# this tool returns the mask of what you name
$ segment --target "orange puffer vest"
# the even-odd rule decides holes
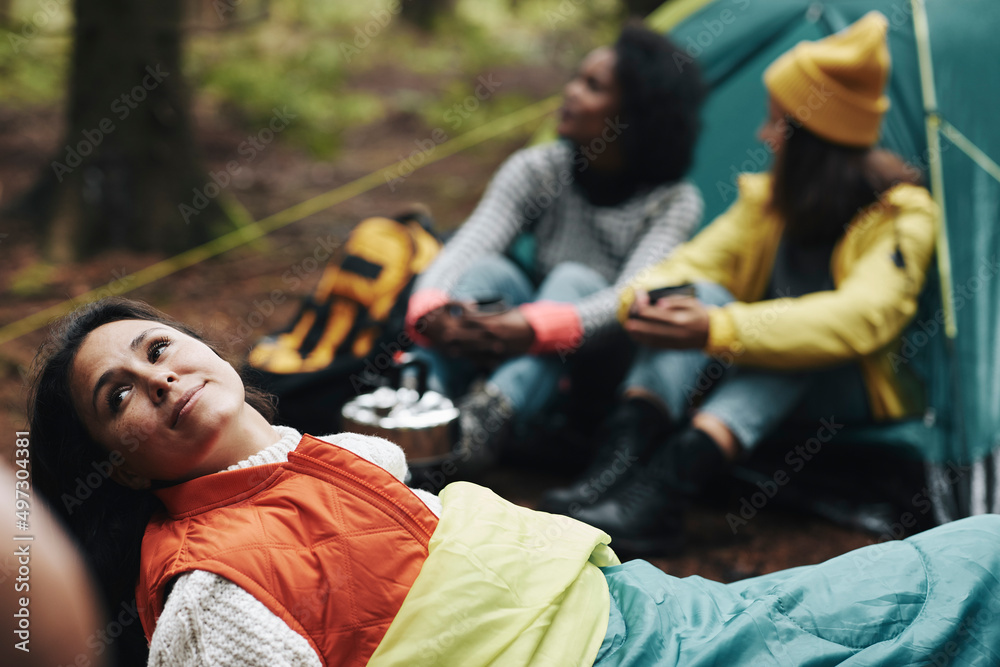
[[[212,571],[244,588],[308,641],[326,665],[364,665],[372,655],[396,614],[427,557],[427,543],[439,520],[411,490],[383,469],[342,448],[306,434],[286,462],[212,474],[156,492],[168,510],[154,517],[147,527],[142,544],[140,578],[137,590],[138,611],[148,640],[164,607],[168,585],[181,573],[196,570]]]

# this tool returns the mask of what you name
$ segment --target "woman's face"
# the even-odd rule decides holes
[[[785,111],[773,98],[769,97],[768,110],[768,116],[759,128],[757,133],[758,139],[766,145],[771,153],[775,155],[780,153],[792,129]]]
[[[585,57],[573,78],[565,85],[563,105],[560,110],[557,132],[561,136],[583,146],[599,138],[606,129],[609,121],[613,122],[620,111],[620,88],[614,74],[617,56],[611,47],[603,47],[595,50]]]
[[[232,463],[223,458],[228,445],[245,405],[244,385],[236,370],[204,343],[164,324],[145,320],[123,320],[103,325],[90,333],[81,344],[70,370],[69,383],[73,404],[84,425],[93,438],[108,450],[120,453],[124,460],[122,471],[142,479],[180,481],[219,471]]]

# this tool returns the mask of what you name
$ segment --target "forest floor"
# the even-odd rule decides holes
[[[7,217],[0,221],[0,325],[7,324],[101,286],[147,301],[220,341],[232,360],[239,361],[257,338],[284,325],[293,314],[298,300],[318,279],[321,268],[308,261],[318,247],[340,244],[353,224],[370,214],[394,214],[419,201],[429,206],[443,231],[455,227],[472,209],[501,160],[528,141],[529,132],[520,130],[417,170],[393,189],[383,185],[277,231],[262,239],[133,290],[129,274],[164,258],[160,255],[112,250],[85,261],[48,268],[35,288],[11,290],[38,269],[42,258],[38,235],[29,223]],[[729,582],[793,566],[819,562],[874,541],[872,533],[837,526],[823,519],[770,503],[734,531],[726,517],[738,514],[747,489],[692,508],[687,520],[691,539],[686,554],[653,562],[678,577],[695,574]],[[312,158],[306,151],[276,140],[230,190],[257,220],[395,162],[436,129],[418,115],[400,112],[344,135],[339,153],[331,162]],[[0,111],[0,180],[5,204],[14,201],[30,187],[60,148],[63,115],[58,108]],[[13,431],[26,428],[24,380],[44,332],[38,329],[0,346],[0,453],[13,447]],[[208,169],[221,170],[251,130],[214,110],[195,108],[199,147]],[[545,488],[567,480],[541,470],[503,469],[489,479],[492,486],[512,500],[531,507]],[[564,73],[535,68],[497,72],[504,85],[530,99],[542,99],[559,90]],[[356,85],[390,88],[398,84],[399,72],[387,71]],[[284,277],[290,270],[301,276],[301,285],[294,291]]]

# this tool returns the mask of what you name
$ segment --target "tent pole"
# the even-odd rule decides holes
[[[953,279],[949,243],[940,137],[945,121],[940,117],[937,101],[925,0],[911,0],[914,28],[924,106],[932,196],[940,209],[940,220],[937,237],[937,260],[940,274],[942,298],[945,321],[946,347],[949,359],[949,378],[952,389],[955,431],[960,465],[976,465],[969,456],[961,388],[956,350],[957,325],[953,299]],[[943,511],[946,503],[959,517],[970,514],[972,484],[968,477],[963,476],[947,485],[956,487],[950,498],[942,492],[935,500],[936,510]]]
[[[938,112],[930,45],[929,30],[924,0],[911,0],[914,27],[925,116],[931,186],[932,195],[940,210],[940,223],[937,230],[937,259],[941,282],[942,302],[945,318],[945,333],[949,339],[954,340],[957,335],[957,325],[953,299],[953,280],[951,268],[943,173],[943,168],[941,163],[940,132],[941,119]]]

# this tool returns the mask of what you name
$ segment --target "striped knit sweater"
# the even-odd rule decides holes
[[[417,280],[407,320],[412,323],[451,296],[454,285],[483,256],[506,253],[521,231],[532,230],[537,241],[533,280],[539,281],[558,264],[570,261],[585,264],[603,276],[611,286],[572,305],[576,323],[575,334],[590,342],[617,327],[618,290],[643,271],[664,259],[693,233],[701,219],[703,204],[698,188],[687,182],[675,182],[641,190],[617,206],[593,206],[573,182],[574,150],[570,143],[561,141],[524,149],[514,154],[500,167],[476,209],[442,251],[434,263]],[[574,344],[569,340],[553,340],[548,348]],[[526,311],[531,326],[539,329]]]

